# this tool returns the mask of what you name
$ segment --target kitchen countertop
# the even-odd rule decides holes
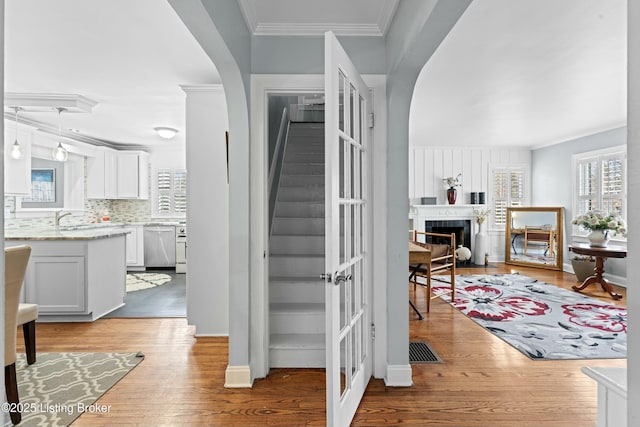
[[[129,231],[116,227],[69,228],[61,227],[57,229],[52,227],[45,229],[5,229],[5,240],[42,240],[90,240],[113,237],[128,234]]]
[[[88,240],[112,237],[129,233],[129,231],[123,229],[123,227],[132,226],[172,226],[185,225],[180,221],[173,221],[151,220],[150,221],[129,223],[113,222],[106,222],[55,227],[28,227],[5,228],[5,240]]]

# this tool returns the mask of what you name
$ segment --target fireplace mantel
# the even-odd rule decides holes
[[[425,220],[444,219],[474,219],[474,208],[482,207],[486,207],[486,205],[475,205],[415,205],[410,210],[410,218],[416,219],[419,224]]]

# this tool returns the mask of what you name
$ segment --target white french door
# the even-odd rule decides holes
[[[368,212],[368,170],[369,130],[366,124],[371,107],[369,91],[347,55],[332,32],[326,32],[325,37],[325,194],[326,213],[325,218],[326,312],[326,366],[327,426],[346,426],[350,424],[371,376],[372,370],[370,304],[370,282],[366,249]]]

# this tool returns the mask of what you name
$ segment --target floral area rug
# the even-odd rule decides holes
[[[126,292],[131,292],[163,285],[171,281],[172,279],[170,275],[159,273],[128,273],[126,277]]]
[[[492,275],[459,275],[456,279],[455,299],[451,303],[449,294],[442,294],[442,298],[470,318],[532,359],[588,359],[627,358],[627,308],[601,301],[518,274],[497,274]],[[433,292],[437,294],[450,288],[448,284],[433,282]]]

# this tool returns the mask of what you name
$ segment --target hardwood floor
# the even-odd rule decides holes
[[[146,359],[99,400],[100,404],[111,405],[110,412],[105,414],[84,413],[73,426],[150,426],[169,425],[192,426],[322,426],[325,420],[324,371],[315,369],[273,369],[267,379],[256,380],[252,389],[227,389],[223,387],[227,358],[227,338],[193,338],[193,331],[183,319],[104,319],[91,323],[37,324],[37,352],[88,351],[143,351]],[[385,387],[383,380],[372,379],[353,422],[357,426],[448,426],[471,427],[528,426],[579,427],[596,425],[596,383],[579,370],[584,366],[626,366],[626,359],[562,361],[532,361],[518,351],[486,331],[438,298],[431,303],[431,311],[421,322],[410,309],[410,340],[427,340],[445,363],[412,365],[414,386],[405,388]],[[458,274],[518,272],[567,288],[575,284],[574,275],[559,272],[499,265],[495,268],[459,269]],[[624,295],[622,300],[614,301],[602,291],[592,286],[584,293],[615,304],[626,305],[625,289],[615,288]],[[418,288],[417,308],[425,311],[424,291]]]

